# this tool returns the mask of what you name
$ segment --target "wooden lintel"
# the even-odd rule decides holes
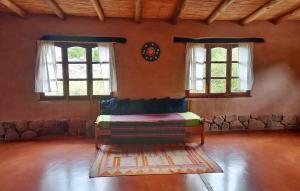
[[[175,24],[177,23],[178,18],[180,15],[185,6],[186,2],[186,0],[177,0],[177,3],[172,17],[171,20],[172,23]]]
[[[241,21],[242,24],[244,25],[249,23],[253,21],[259,17],[260,16],[271,10],[272,8],[282,2],[284,1],[282,0],[271,0],[253,12],[248,16]]]
[[[63,19],[65,18],[65,14],[63,10],[61,8],[57,3],[55,0],[45,0],[50,8],[52,9],[59,18]]]
[[[273,23],[278,24],[283,21],[288,19],[294,15],[300,12],[300,6],[299,6],[294,9],[285,13],[282,15],[278,17],[273,20]]]
[[[96,11],[99,19],[100,21],[104,21],[105,19],[104,12],[100,2],[98,1],[100,0],[91,0]]]
[[[17,14],[22,17],[25,17],[26,15],[25,11],[19,6],[10,0],[0,0],[1,5],[2,4]]]
[[[109,42],[122,43],[126,43],[127,41],[127,39],[123,37],[105,37],[87,36],[76,36],[52,35],[45,35],[41,37],[40,40],[50,41],[67,42],[89,42],[93,43],[102,42]]]
[[[141,22],[143,7],[143,0],[135,0],[135,12],[134,19],[136,23],[140,23]]]
[[[220,3],[220,4],[210,15],[206,21],[207,24],[210,24],[215,21],[218,16],[224,11],[228,8],[227,7],[231,5],[235,0],[224,0],[224,1]]]
[[[220,44],[229,43],[262,43],[266,41],[262,38],[255,37],[239,38],[198,38],[180,37],[174,37],[174,40],[172,40],[176,43],[204,43],[206,44],[210,43],[215,44],[222,43]]]

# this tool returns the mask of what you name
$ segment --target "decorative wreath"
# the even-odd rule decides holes
[[[148,42],[144,44],[141,50],[141,53],[144,59],[151,62],[155,61],[159,58],[160,54],[160,48],[157,43],[152,42]]]

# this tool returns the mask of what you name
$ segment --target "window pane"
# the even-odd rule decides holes
[[[234,48],[232,50],[232,61],[238,61],[238,56],[239,58],[238,53],[238,47]]]
[[[240,67],[239,69],[239,63],[232,63],[232,76],[234,77],[238,77],[239,75],[239,71]]]
[[[62,64],[56,64],[57,74],[57,78],[59,79],[63,79],[62,70]]]
[[[196,78],[202,78],[206,76],[206,65],[204,64],[196,64]]]
[[[93,95],[108,95],[110,94],[109,89],[109,81],[93,81]]]
[[[241,92],[240,87],[240,79],[232,79],[231,82],[231,92]]]
[[[62,62],[62,55],[61,48],[56,46],[55,45],[55,50],[56,62]]]
[[[109,64],[93,64],[93,78],[102,78],[109,79],[110,77],[110,73]]]
[[[196,80],[196,91],[199,93],[205,93],[205,80]]]
[[[212,48],[211,51],[211,61],[226,61],[227,59],[227,50],[224,48],[216,47],[218,48]]]
[[[57,81],[57,85],[58,91],[56,92],[50,92],[44,94],[47,96],[63,96],[63,82],[61,81]],[[54,81],[53,83],[55,83]]]
[[[78,96],[87,95],[87,81],[69,81],[69,92],[70,96]]]
[[[226,64],[218,64],[212,63],[211,66],[211,77],[226,77]]]
[[[70,64],[68,65],[69,69],[69,78],[72,79],[81,78],[82,80],[82,78],[86,79],[87,77],[86,64]]]
[[[226,91],[226,79],[211,79],[210,92],[211,93],[225,93]]]
[[[96,48],[92,48],[92,62],[99,62],[99,51],[98,47],[94,47]]]
[[[68,61],[77,62],[85,62],[86,60],[86,49],[81,47],[72,47],[68,48]]]

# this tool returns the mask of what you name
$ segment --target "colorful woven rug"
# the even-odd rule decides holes
[[[156,144],[143,144],[139,145],[135,144],[113,145],[101,145],[98,155],[90,170],[90,177],[114,176],[131,175],[167,174],[191,174],[210,173],[223,172],[221,168],[202,151],[199,144],[164,144],[160,145]]]

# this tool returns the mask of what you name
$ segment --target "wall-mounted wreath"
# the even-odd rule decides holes
[[[155,61],[159,58],[160,54],[161,50],[160,52],[160,48],[157,43],[152,42],[148,42],[144,44],[141,50],[141,53],[144,59],[151,62]]]

